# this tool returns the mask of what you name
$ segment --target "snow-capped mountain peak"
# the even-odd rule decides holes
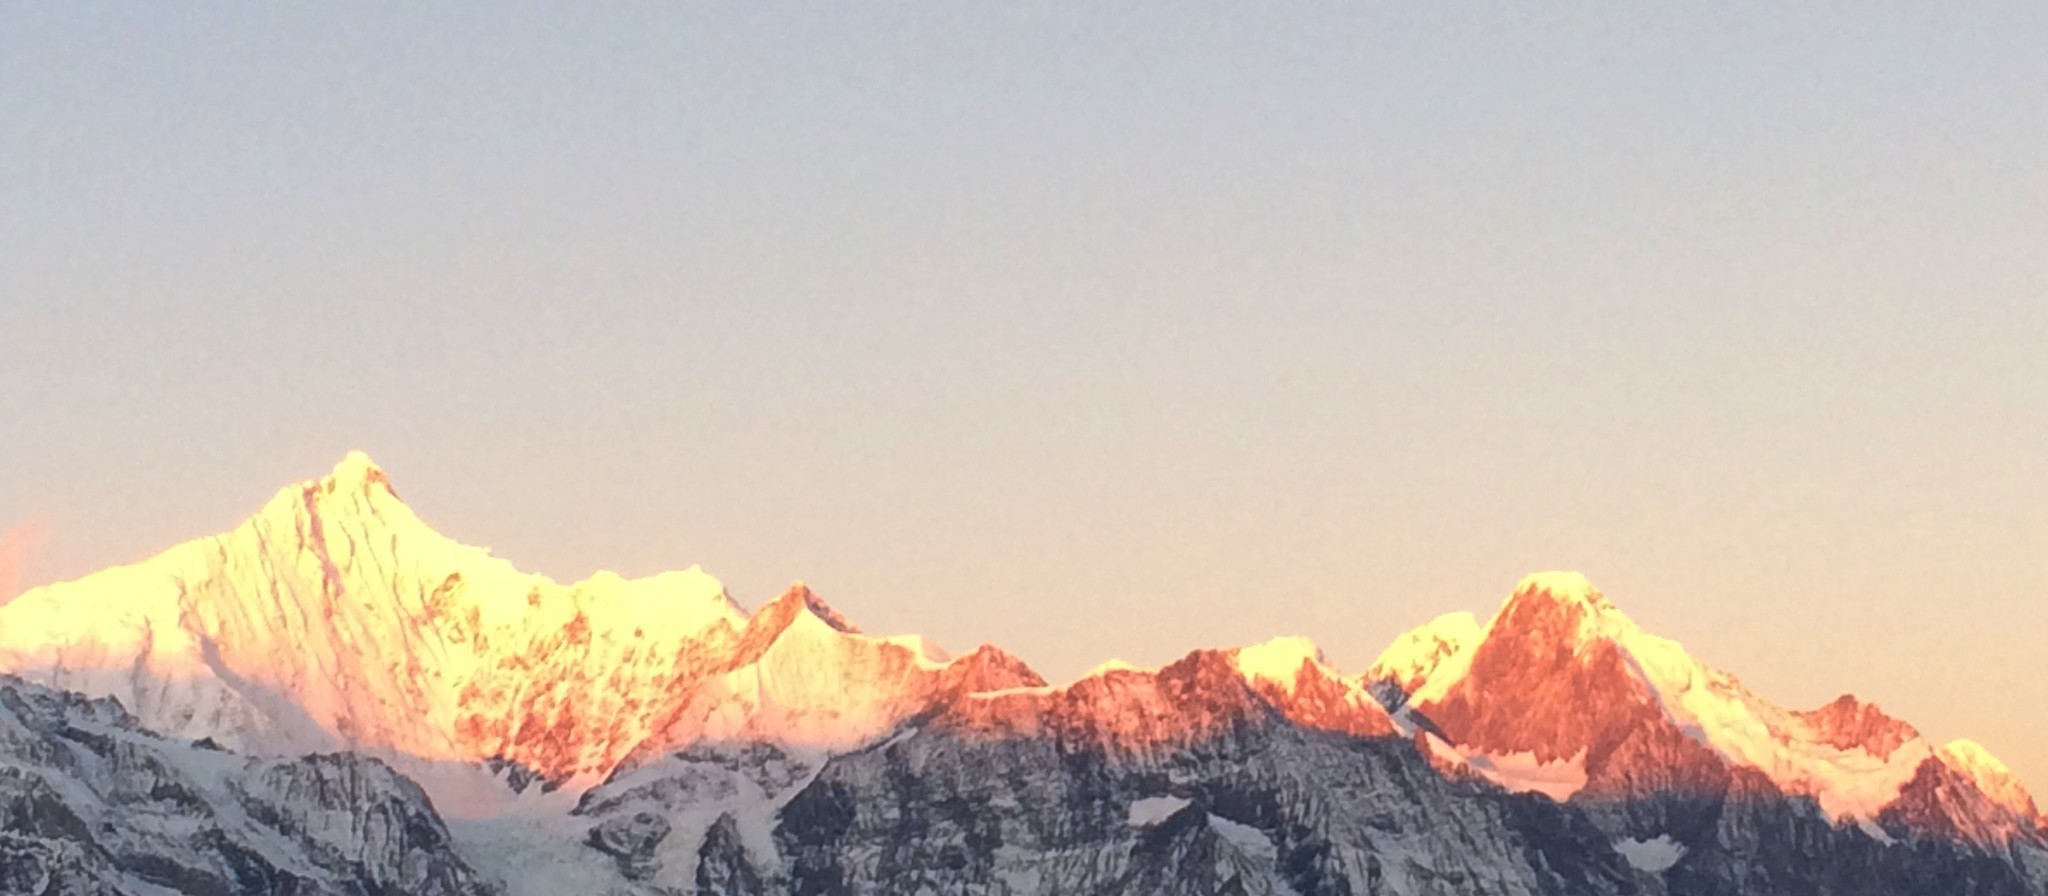
[[[1863,702],[1853,695],[1844,693],[1833,701],[1815,710],[1794,713],[1799,721],[1807,726],[1815,740],[1842,750],[1860,749],[1874,756],[1887,757],[1904,745],[1919,738],[1919,732],[1910,725],[1887,714],[1875,704]]]
[[[2033,798],[2016,775],[1980,744],[1972,740],[1959,739],[1942,746],[1936,755],[1942,762],[1967,778],[1991,801],[2024,819],[2041,820],[2041,814]]]
[[[835,630],[843,633],[856,634],[862,633],[860,629],[821,598],[804,582],[799,581],[792,584],[781,600],[799,601],[805,611]]]
[[[364,452],[352,451],[323,476],[297,482],[278,491],[257,513],[258,517],[291,515],[326,521],[357,523],[368,529],[389,530],[390,535],[401,538],[445,539],[424,524],[400,498],[388,474]]]
[[[1466,611],[1457,611],[1445,614],[1399,636],[1377,658],[1362,676],[1364,682],[1371,685],[1389,684],[1405,693],[1414,693],[1455,657],[1468,652],[1483,638],[1483,630],[1473,613]]]
[[[1536,594],[1541,594],[1555,601],[1596,606],[1607,609],[1614,609],[1612,605],[1598,588],[1581,572],[1568,570],[1550,570],[1530,573],[1518,582],[1510,598]]]
[[[325,478],[338,486],[359,487],[374,484],[389,486],[388,477],[380,466],[363,450],[350,450]]]
[[[750,842],[746,850],[773,860],[768,824],[783,800],[841,757],[883,754],[930,734],[981,749],[1101,755],[1143,766],[1189,758],[1218,743],[1255,752],[1273,743],[1320,744],[1379,764],[1417,761],[1406,743],[1354,741],[1406,736],[1425,751],[1423,765],[1569,801],[1608,805],[1662,793],[1707,800],[1736,793],[1810,798],[1835,819],[1914,837],[1926,832],[1983,847],[2040,840],[2040,814],[2015,777],[1979,746],[1959,741],[1936,753],[1913,728],[1850,696],[1804,713],[1775,706],[1669,640],[1645,633],[1581,574],[1549,571],[1524,578],[1483,628],[1471,613],[1450,613],[1403,635],[1361,675],[1343,676],[1308,638],[1281,638],[1233,650],[1197,650],[1156,670],[1107,665],[1064,687],[1050,687],[1022,661],[989,645],[955,658],[922,637],[870,637],[801,581],[749,614],[698,567],[632,580],[606,571],[565,586],[438,534],[398,497],[386,472],[366,455],[353,451],[325,476],[286,487],[230,532],[185,543],[143,562],[32,591],[0,609],[0,672],[119,702],[166,737],[282,756],[337,749],[368,753],[421,780],[439,811],[475,819],[573,803],[577,795],[649,787],[664,800],[730,784]],[[600,840],[634,862],[659,825],[611,817]]]
[[[1248,681],[1269,683],[1290,692],[1297,686],[1299,676],[1304,666],[1327,667],[1327,663],[1321,650],[1310,639],[1294,636],[1282,636],[1260,644],[1237,649],[1233,655],[1238,668]]]
[[[1542,629],[1547,633],[1583,647],[1595,641],[1624,639],[1640,633],[1636,625],[1581,573],[1567,571],[1552,571],[1531,574],[1523,578],[1497,614],[1488,632],[1505,625],[1528,630]]]
[[[1600,646],[1651,641],[1640,628],[1581,573],[1568,571],[1535,572],[1521,579],[1483,629],[1476,626],[1470,614],[1447,614],[1396,639],[1368,673],[1406,683],[1404,689],[1417,704],[1442,701],[1456,684],[1471,674],[1471,666],[1487,644],[1497,666],[1521,667],[1526,659],[1576,657],[1578,667],[1601,656]],[[1651,651],[1662,656],[1683,652],[1666,641]]]
[[[417,762],[507,760],[556,782],[599,780],[635,751],[657,754],[673,744],[662,737],[685,706],[716,716],[700,691],[708,683],[775,656],[775,684],[760,692],[785,703],[741,728],[747,736],[775,737],[778,720],[804,719],[803,737],[857,743],[873,727],[915,711],[950,662],[944,652],[920,638],[871,639],[801,583],[754,615],[742,612],[718,581],[697,568],[632,580],[605,571],[565,586],[438,534],[401,501],[382,468],[355,451],[324,476],[287,486],[232,532],[183,544],[138,564],[31,591],[0,609],[0,668],[55,686],[119,699],[153,728],[177,737],[211,737],[229,746],[280,755],[347,747]],[[841,730],[801,707],[843,695],[834,672],[882,670],[855,690],[879,710]],[[1009,683],[1008,665],[978,657],[950,675]]]
[[[1683,775],[1698,782],[1719,778],[1718,767],[1758,770],[1785,793],[1810,796],[1835,819],[1873,819],[1895,800],[1933,750],[1915,730],[1850,696],[1806,713],[1784,709],[1753,693],[1735,677],[1700,662],[1675,641],[1646,633],[1577,573],[1541,573],[1523,580],[1489,624],[1479,645],[1444,661],[1410,699],[1461,751],[1493,765],[1538,766],[1570,762],[1583,772],[1584,787],[1628,789],[1645,775],[1644,763],[1655,763],[1664,777],[1683,767]]]

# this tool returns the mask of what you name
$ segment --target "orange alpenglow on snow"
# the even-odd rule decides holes
[[[1412,741],[1440,770],[1560,799],[1617,797],[1648,789],[1705,794],[1771,793],[1809,797],[1830,816],[1873,832],[1929,830],[1988,845],[2041,828],[2041,814],[2017,777],[1968,740],[1936,748],[1910,726],[1848,695],[1812,711],[1785,710],[1635,624],[1580,574],[1529,575],[1483,626],[1471,613],[1449,613],[1396,639],[1364,673],[1343,675],[1306,638],[1282,638],[1238,649],[1199,650],[1156,670],[1113,662],[1059,687],[992,645],[955,658],[923,638],[867,636],[801,583],[749,614],[699,568],[630,580],[608,573],[562,585],[432,531],[398,497],[384,471],[357,452],[324,477],[285,488],[233,531],[180,545],[144,562],[29,591],[0,610],[0,670],[59,688],[117,698],[152,729],[261,753],[290,754],[346,748],[386,756],[419,777],[447,810],[479,814],[500,810],[447,762],[523,768],[546,782],[544,790],[570,796],[698,745],[766,743],[813,758],[870,746],[912,724],[979,738],[1045,737],[1125,754],[1195,744],[1207,738],[1274,724]]]
[[[919,638],[864,637],[801,586],[750,616],[730,599],[718,581],[696,568],[631,581],[606,572],[569,586],[520,572],[483,549],[458,544],[429,529],[399,500],[382,470],[358,452],[325,477],[286,488],[234,531],[181,545],[141,563],[30,591],[0,611],[0,668],[60,688],[117,697],[151,727],[179,737],[206,737],[263,754],[359,747],[417,760],[510,760],[555,780],[587,788],[630,758],[701,740],[762,739],[821,749],[845,748],[885,732],[935,690],[1039,683],[1029,669],[989,648],[955,660]]]

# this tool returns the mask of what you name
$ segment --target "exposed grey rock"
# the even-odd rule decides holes
[[[1189,748],[1116,754],[1040,739],[979,740],[950,733],[923,732],[888,746],[835,759],[783,812],[777,839],[796,893],[1214,893],[1589,894],[1635,894],[1646,888],[1584,816],[1536,797],[1512,796],[1481,784],[1446,781],[1403,740],[1357,738],[1278,725],[1230,732]],[[1156,821],[1133,811],[1147,800],[1185,801],[1185,806]]]
[[[420,788],[378,760],[348,754],[311,756],[290,760],[257,760],[144,732],[113,700],[91,700],[0,676],[0,893],[65,894],[161,893],[165,889],[190,894],[337,894],[341,896],[485,896],[491,892],[451,850],[447,830]]]
[[[759,872],[753,866],[742,843],[735,817],[728,813],[721,815],[707,831],[698,852],[698,863],[695,875],[696,892],[701,896],[762,896],[770,891]]]
[[[614,857],[620,869],[628,878],[645,878],[655,865],[655,850],[673,829],[670,822],[662,815],[651,812],[638,812],[628,815],[615,816],[592,827],[587,838],[588,844]]]

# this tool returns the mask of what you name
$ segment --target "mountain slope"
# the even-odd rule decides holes
[[[749,614],[700,570],[560,585],[434,533],[406,506],[369,458],[352,454],[328,476],[286,488],[234,531],[178,546],[150,560],[30,592],[0,610],[0,669],[55,688],[115,699],[135,713],[13,682],[18,733],[0,741],[0,766],[31,768],[0,821],[0,867],[39,869],[20,882],[59,892],[159,892],[149,869],[192,875],[186,890],[249,889],[247,875],[287,871],[307,887],[404,887],[431,892],[987,892],[990,879],[1022,892],[1857,894],[1973,892],[2041,896],[2048,890],[2048,841],[2037,805],[2003,764],[1968,741],[1936,749],[1910,726],[1849,695],[1808,712],[1781,708],[1634,623],[1579,575],[1553,572],[1526,578],[1489,621],[1450,613],[1401,637],[1366,671],[1347,677],[1305,638],[1193,653],[1156,670],[1113,663],[1058,687],[994,646],[954,657],[919,637],[870,637],[801,584]],[[60,758],[115,743],[115,767]],[[117,816],[108,835],[66,821]]]
[[[594,784],[633,754],[652,755],[698,738],[767,738],[841,748],[881,734],[925,695],[970,682],[1004,686],[1037,681],[1021,663],[976,653],[957,665],[929,647],[866,638],[846,629],[813,595],[798,612],[778,601],[749,618],[714,579],[696,569],[631,581],[606,573],[567,587],[440,536],[398,499],[385,474],[365,456],[353,453],[327,477],[288,487],[232,532],[178,546],[148,561],[29,592],[0,609],[0,668],[58,688],[117,698],[152,728],[179,737],[211,736],[230,746],[271,754],[350,748],[426,762],[500,760],[558,783]],[[864,682],[872,714],[850,715],[824,705],[843,698],[854,680]],[[842,664],[833,683],[819,677],[818,662]]]
[[[1790,797],[1811,798],[1830,819],[1872,824],[1884,816],[1929,764],[1950,769],[1914,728],[1848,695],[1813,711],[1788,711],[1751,692],[1736,678],[1697,661],[1675,642],[1647,634],[1577,574],[1549,573],[1525,578],[1471,646],[1442,654],[1410,698],[1414,708],[1462,758],[1511,787],[1535,778],[1555,785],[1541,788],[1560,799],[1576,796],[1612,801],[1653,793],[1721,800],[1733,789],[1764,786]],[[1950,815],[1941,828],[2033,836],[2031,800],[1986,754],[1959,747],[1951,761],[1976,770],[1954,776],[1954,787],[1976,791],[1979,777],[2002,796],[1944,801],[1926,812]],[[1992,807],[2012,819],[1988,817]]]
[[[419,788],[377,760],[344,755],[309,755],[295,760],[262,760],[166,739],[145,731],[112,700],[92,700],[0,675],[0,893],[281,893],[320,894],[414,893],[424,896],[486,896],[493,891],[453,851],[449,833]]]

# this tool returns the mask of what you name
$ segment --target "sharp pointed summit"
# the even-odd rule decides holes
[[[1622,638],[1638,630],[1635,624],[1583,575],[1576,572],[1554,571],[1531,574],[1522,579],[1496,615],[1490,629],[1510,628],[1562,638],[1580,644],[1597,640]]]
[[[299,493],[310,498],[350,500],[376,492],[383,492],[382,496],[398,501],[398,495],[387,472],[366,453],[360,450],[351,450],[324,476],[303,481],[283,490],[281,494]]]
[[[141,563],[29,592],[0,610],[0,667],[58,686],[118,698],[153,729],[261,752],[291,753],[352,747],[427,760],[505,758],[558,778],[603,773],[635,747],[697,656],[734,634],[745,619],[716,580],[696,569],[636,581],[603,574],[567,587],[439,535],[396,498],[381,467],[355,451],[325,476],[285,488],[248,520],[227,533],[180,545]],[[82,602],[96,606],[93,615],[75,613]]]
[[[1958,739],[1943,746],[1938,752],[1940,760],[1966,777],[1992,801],[2021,818],[2034,820],[2038,827],[2044,820],[2033,798],[2018,777],[2001,761],[1980,744],[1972,740]]]
[[[1903,745],[1919,738],[1921,734],[1911,726],[1887,714],[1875,704],[1863,702],[1853,695],[1844,693],[1833,701],[1815,710],[1797,713],[1798,718],[1811,727],[1817,739],[1843,750],[1860,749],[1874,756],[1888,757]]]
[[[1540,774],[1495,774],[1503,783],[1542,782],[1551,794],[1568,796],[1582,789],[1609,798],[1653,787],[1721,795],[1752,773],[1784,793],[1812,799],[1832,818],[1875,821],[1935,752],[1916,730],[1848,694],[1819,709],[1803,712],[1785,709],[1755,694],[1733,676],[1704,664],[1674,641],[1645,633],[1579,574],[1542,572],[1519,583],[1474,648],[1453,653],[1413,695],[1415,710],[1445,733],[1449,742],[1484,769],[1545,768]],[[1568,767],[1571,787],[1552,787]]]
[[[821,598],[804,581],[796,581],[777,601],[790,601],[836,630],[844,633],[859,634],[860,629]]]
[[[388,481],[382,468],[364,451],[359,449],[348,451],[332,470],[327,478],[338,483],[363,483]]]
[[[0,610],[0,669],[91,694],[115,696],[155,730],[270,754],[356,748],[410,762],[495,762],[517,765],[554,783],[599,781],[631,756],[655,757],[702,737],[760,739],[814,747],[847,747],[876,736],[952,689],[1039,681],[1025,665],[984,650],[957,664],[923,638],[869,638],[801,581],[750,616],[738,609],[719,582],[697,568],[630,581],[608,572],[565,586],[438,534],[397,499],[383,470],[362,452],[350,452],[328,475],[289,486],[231,532],[187,543],[141,563],[31,592]],[[80,602],[94,603],[96,614],[76,614]]]
[[[1518,582],[1509,600],[1532,595],[1542,595],[1554,601],[1587,606],[1599,609],[1613,609],[1612,605],[1601,591],[1582,573],[1575,571],[1553,570],[1531,573]]]

